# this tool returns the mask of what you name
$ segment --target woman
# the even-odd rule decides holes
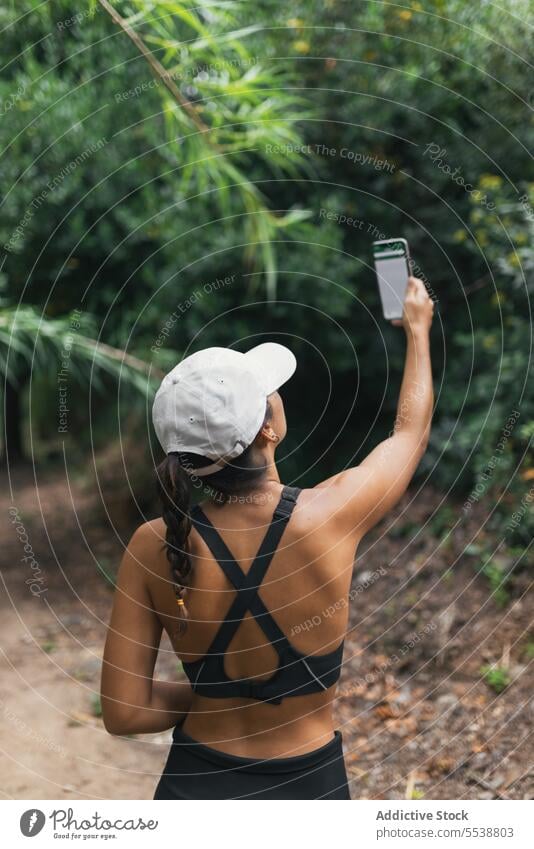
[[[157,470],[163,517],[142,525],[132,537],[121,564],[104,657],[102,680],[102,704],[105,727],[112,734],[147,733],[174,728],[171,750],[154,799],[350,799],[343,759],[341,734],[333,726],[333,706],[348,616],[347,602],[358,542],[397,502],[406,489],[428,443],[433,400],[429,337],[434,307],[421,280],[409,278],[402,322],[408,339],[405,368],[393,434],[373,450],[359,466],[340,472],[315,487],[301,490],[281,484],[274,453],[287,432],[284,408],[277,390],[292,374],[297,363],[287,347],[266,343],[244,354],[220,347],[190,355],[165,378],[155,398],[152,421],[167,458]],[[190,683],[152,679],[162,631],[166,631]],[[202,503],[190,507],[196,489]]]

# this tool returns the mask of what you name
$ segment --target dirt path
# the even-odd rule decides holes
[[[448,548],[426,533],[423,542],[417,532],[438,496],[428,493],[410,508],[411,531],[403,537],[381,539],[380,530],[363,543],[352,589],[351,619],[337,709],[337,722],[342,731],[353,798],[530,798],[533,790],[532,699],[532,599],[525,574],[515,582],[509,604],[500,608],[490,596],[487,583],[462,559],[447,573],[464,543],[460,534]],[[115,569],[123,545],[95,511],[94,498],[57,473],[35,484],[31,469],[20,469],[13,482],[14,501],[7,503],[0,538],[3,568],[0,724],[1,791],[5,798],[100,798],[151,799],[167,753],[171,733],[117,739],[107,734],[98,715],[100,660],[113,589],[105,576]],[[503,667],[511,683],[499,695],[480,679],[480,666],[496,662]],[[171,678],[177,674],[177,663],[167,644],[158,664],[158,675]]]

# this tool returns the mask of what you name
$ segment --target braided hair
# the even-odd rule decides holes
[[[254,489],[265,474],[267,468],[262,457],[258,458],[253,443],[238,457],[213,474],[201,478],[195,476],[194,471],[212,462],[205,457],[193,453],[169,452],[157,469],[157,489],[162,507],[162,517],[166,526],[165,545],[177,604],[178,616],[178,636],[183,636],[187,629],[188,612],[185,600],[187,589],[191,584],[192,565],[188,549],[188,540],[192,525],[190,514],[192,501],[193,487],[199,488],[216,503],[226,503],[232,495],[244,494]],[[262,428],[270,421],[272,414],[271,405],[267,402],[266,413]]]

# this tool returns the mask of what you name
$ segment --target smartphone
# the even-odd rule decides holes
[[[411,273],[411,268],[408,244],[406,240],[402,238],[387,240],[373,241],[373,254],[383,312],[386,320],[398,319],[402,318],[404,301],[408,278]]]

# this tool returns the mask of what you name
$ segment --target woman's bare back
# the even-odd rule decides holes
[[[330,653],[343,641],[347,626],[348,608],[347,600],[355,555],[354,535],[342,535],[324,508],[325,491],[319,488],[301,491],[294,511],[259,590],[261,599],[293,646],[309,656]],[[335,686],[323,692],[287,698],[278,706],[241,698],[207,698],[195,695],[183,729],[192,737],[214,748],[247,757],[287,757],[311,751],[329,741],[333,735],[332,706]],[[154,534],[154,571],[147,579],[154,608],[179,658],[188,663],[203,657],[237,593],[195,528],[189,535],[189,548],[193,566],[191,587],[187,595],[189,618],[186,636],[178,637],[175,601],[167,560],[162,545],[165,529],[162,519],[150,523]],[[250,569],[270,522],[282,488],[280,484],[273,484],[272,490],[263,496],[219,506],[212,503],[202,505],[206,516],[216,528],[244,574]],[[253,617],[247,613],[232,639],[225,657],[225,671],[230,678],[269,679],[278,668],[278,655]]]

